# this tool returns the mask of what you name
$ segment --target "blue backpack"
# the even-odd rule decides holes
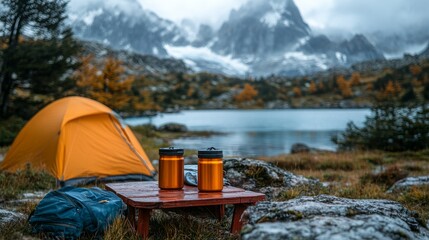
[[[101,235],[104,231],[114,220],[118,215],[122,214],[126,206],[118,196],[111,192],[95,187],[89,189],[85,188],[66,187],[50,192],[43,198],[29,218],[29,222],[32,227],[32,232],[44,234],[47,237],[66,239],[77,239],[83,232],[91,234]]]

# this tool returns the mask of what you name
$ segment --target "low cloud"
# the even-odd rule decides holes
[[[144,8],[152,10],[162,17],[180,23],[184,19],[189,19],[197,23],[202,23],[209,24],[216,27],[228,18],[230,11],[234,8],[238,8],[248,0],[208,0],[204,1],[198,0],[164,0],[160,1],[148,0],[138,0],[143,7]]]
[[[375,32],[379,31],[387,33],[399,33],[410,30],[419,30],[424,27],[427,27],[429,23],[429,15],[427,11],[429,8],[429,1],[425,0],[381,0],[377,1],[371,0],[331,0],[317,1],[317,3],[313,0],[296,0],[297,5],[301,10],[305,20],[314,28],[321,31],[346,31],[354,33],[364,32]]]

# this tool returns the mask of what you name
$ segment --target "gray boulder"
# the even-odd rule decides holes
[[[158,130],[160,131],[173,132],[187,132],[188,129],[187,128],[185,125],[177,123],[168,123],[161,125]]]
[[[224,159],[224,177],[228,180],[231,185],[253,191],[257,191],[266,194],[267,199],[272,199],[278,196],[282,192],[297,186],[303,185],[318,186],[321,184],[318,180],[310,179],[297,175],[277,167],[273,164],[264,161],[248,159]]]
[[[389,193],[394,192],[406,190],[413,186],[422,186],[424,185],[429,186],[429,176],[420,176],[418,177],[408,177],[400,180],[395,183],[388,191]]]
[[[25,219],[25,217],[23,214],[19,213],[4,209],[0,209],[0,227],[5,224],[7,224],[13,222],[19,221]]]
[[[291,147],[291,154],[304,153],[324,153],[333,152],[333,151],[321,149],[310,147],[307,145],[303,143],[294,143]]]
[[[291,152],[292,154],[301,153],[307,153],[311,151],[310,147],[305,144],[301,143],[296,143],[291,146]]]
[[[49,191],[36,191],[34,192],[27,192],[22,194],[22,197],[16,200],[12,200],[8,202],[11,204],[16,205],[27,203],[36,203],[40,202]]]
[[[260,202],[256,206],[250,207],[245,211],[244,216],[248,223],[242,232],[242,239],[352,239],[429,239],[429,231],[419,220],[415,213],[406,209],[400,204],[396,202],[387,200],[359,200],[323,195],[314,197],[302,197],[283,202]]]
[[[194,164],[198,164],[198,156],[196,154],[192,154],[194,155],[186,156],[184,157],[184,161],[185,165]]]

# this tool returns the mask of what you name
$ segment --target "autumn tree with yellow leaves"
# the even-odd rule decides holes
[[[422,72],[422,68],[418,65],[410,65],[409,68],[410,72],[415,76],[419,75]]]
[[[323,92],[325,90],[325,86],[323,82],[321,81],[317,84],[317,88],[318,92]]]
[[[251,85],[247,83],[243,85],[245,86],[244,87],[243,90],[237,95],[233,98],[238,102],[240,103],[244,102],[248,102],[252,100],[258,95],[258,91]]]
[[[301,97],[302,96],[302,92],[300,88],[298,87],[294,87],[292,90],[295,97]]]
[[[134,76],[130,75],[127,76],[121,62],[112,57],[108,57],[105,61],[100,71],[93,63],[93,56],[90,55],[82,58],[82,64],[79,69],[75,72],[74,76],[76,81],[76,85],[80,88],[82,94],[106,105],[115,110],[122,110],[132,99],[130,92],[132,84],[134,80]]]
[[[145,89],[140,91],[140,96],[144,99],[135,98],[132,100],[134,109],[140,111],[144,111],[157,110],[155,111],[161,110],[161,107],[157,104],[155,102],[152,93],[147,89]]]
[[[309,91],[310,94],[315,94],[317,91],[318,90],[316,85],[314,81],[311,81],[309,87],[308,91]]]
[[[395,97],[399,95],[402,90],[402,89],[399,83],[398,82],[394,82],[390,80],[386,86],[384,90],[384,95],[387,97],[391,96]]]
[[[384,90],[384,94],[388,96],[390,95],[394,96],[396,94],[396,90],[394,86],[394,83],[390,80],[386,86]]]
[[[351,85],[354,86],[360,85],[361,81],[360,82],[361,77],[359,72],[354,72],[353,74],[352,72],[351,81]]]
[[[395,99],[399,97],[402,91],[402,88],[400,84],[396,81],[389,80],[385,87],[377,94],[377,98],[379,101],[383,101]]]
[[[344,76],[340,75],[341,76],[338,76],[336,80],[337,86],[338,86],[342,96],[345,98],[348,98],[352,96],[353,95],[352,92],[351,85],[349,81],[345,80]]]

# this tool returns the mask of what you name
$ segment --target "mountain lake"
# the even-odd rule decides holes
[[[173,146],[188,149],[200,149],[214,146],[223,150],[225,156],[255,157],[260,156],[271,156],[290,152],[291,146],[295,143],[303,143],[311,147],[328,150],[335,150],[336,146],[331,140],[332,136],[338,134],[346,128],[348,122],[352,121],[358,126],[362,126],[366,116],[370,115],[370,109],[287,109],[283,110],[189,110],[176,113],[165,113],[152,117],[129,118],[124,121],[129,125],[133,126],[150,123],[158,127],[166,123],[178,123],[186,125],[191,131],[211,131],[224,133],[213,135],[209,137],[201,137],[183,138],[174,140]]]

